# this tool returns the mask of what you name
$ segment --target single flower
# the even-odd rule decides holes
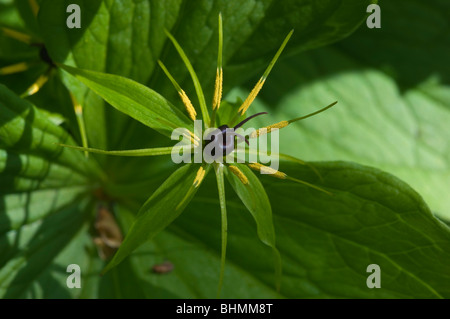
[[[198,113],[187,94],[176,81],[162,61],[158,63],[177,91],[185,108],[188,118],[158,95],[152,91],[152,100],[145,95],[151,90],[130,80],[118,76],[77,69],[63,65],[59,66],[79,79],[113,106],[163,134],[169,136],[171,130],[182,128],[186,139],[190,141],[190,145],[144,149],[109,151],[70,145],[60,145],[88,152],[122,156],[150,156],[167,155],[180,152],[188,152],[189,160],[196,156],[196,151],[204,152],[208,147],[215,151],[209,153],[214,160],[210,161],[204,158],[201,162],[188,163],[181,166],[158,188],[141,208],[135,221],[116,254],[103,271],[104,273],[121,262],[130,253],[146,240],[150,239],[167,226],[177,217],[189,203],[210,171],[214,170],[217,182],[222,223],[221,267],[219,281],[219,294],[223,281],[227,242],[227,219],[224,175],[228,178],[231,185],[256,221],[259,238],[273,249],[275,260],[276,284],[279,289],[281,277],[281,258],[275,244],[275,235],[270,204],[261,183],[251,170],[257,171],[281,179],[286,179],[300,183],[329,194],[326,190],[290,176],[269,166],[260,163],[254,160],[241,163],[229,159],[235,159],[238,149],[238,138],[243,146],[250,140],[272,133],[293,123],[324,111],[336,104],[335,102],[313,113],[287,121],[283,121],[255,130],[247,136],[242,136],[233,130],[245,125],[248,120],[265,112],[253,115],[235,124],[240,118],[244,117],[264,84],[270,72],[293,34],[293,30],[288,34],[260,79],[240,107],[235,109],[234,114],[230,123],[219,123],[218,117],[222,103],[222,92],[224,77],[222,65],[223,31],[222,17],[219,13],[218,28],[219,39],[217,67],[212,107],[208,109],[200,82],[188,58],[177,41],[169,32],[165,31],[184,63],[192,78],[199,102],[203,128],[211,132],[207,141],[197,135],[193,125],[187,123],[197,121]],[[273,154],[279,157],[306,165],[307,163],[284,154]],[[154,103],[159,107],[150,107],[146,105],[138,106],[137,99]],[[245,154],[258,154],[258,149],[246,148]]]

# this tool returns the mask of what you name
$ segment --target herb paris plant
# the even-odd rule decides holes
[[[222,220],[222,243],[221,268],[219,282],[219,293],[222,285],[226,255],[227,237],[227,218],[224,179],[224,173],[236,175],[244,187],[235,187],[235,190],[256,221],[259,238],[274,250],[275,268],[278,288],[281,278],[281,258],[275,244],[275,235],[270,204],[258,205],[258,196],[266,196],[262,185],[253,178],[251,173],[245,166],[280,179],[286,179],[306,185],[329,194],[326,190],[302,180],[291,177],[284,173],[257,162],[248,162],[243,165],[223,163],[222,159],[235,148],[235,134],[223,130],[227,125],[222,123],[222,130],[218,129],[215,141],[225,141],[227,151],[220,156],[215,156],[218,160],[213,163],[204,162],[199,165],[187,164],[176,171],[150,198],[143,206],[118,251],[104,270],[106,272],[118,264],[130,253],[141,244],[142,234],[147,234],[149,240],[180,214],[192,198],[211,168],[215,171],[217,182]],[[132,110],[134,95],[142,94],[145,98],[147,88],[130,80],[125,81],[130,87],[117,87],[118,91],[124,93],[121,99],[111,99],[99,82],[107,78],[111,84],[117,76],[100,74],[96,72],[77,69],[63,65],[59,65],[65,70],[76,77],[119,110],[123,111],[153,128],[166,128],[166,133],[169,128],[177,129],[180,124],[189,133],[186,134],[197,148],[203,148],[199,138],[190,128],[185,119],[177,110],[161,103],[160,110],[148,109],[148,117],[141,113]],[[215,127],[222,97],[223,77],[222,61],[223,33],[222,17],[219,13],[219,44],[215,85],[211,117],[207,108],[202,88],[192,65],[181,47],[173,36],[166,30],[167,35],[175,47],[189,72],[195,87],[205,128]],[[127,156],[151,156],[172,154],[181,150],[193,152],[193,148],[183,148],[182,146],[134,150],[110,151],[60,144],[63,146],[94,153]],[[235,113],[232,123],[245,114],[263,86],[269,74],[293,33],[293,29],[286,37],[264,73],[246,99]],[[292,123],[325,111],[337,103],[337,101],[317,111],[289,121],[282,121],[254,131],[249,137],[256,138],[285,127]],[[158,61],[161,67],[177,91],[191,120],[196,121],[197,112],[188,96],[173,77],[162,62]],[[172,207],[159,205],[158,198],[163,193],[173,196]],[[237,124],[237,128],[253,117],[260,114],[255,114]],[[177,190],[173,184],[182,184]],[[170,219],[166,213],[170,211]]]
[[[317,161],[312,168],[281,160],[279,170],[333,192],[333,197],[292,181],[255,175],[246,164],[236,164],[255,188],[250,189],[224,164],[228,224],[227,259],[221,296],[229,298],[449,298],[450,229],[435,218],[419,194],[396,177],[360,164],[382,168],[407,180],[429,201],[427,194],[442,199],[440,208],[429,202],[436,213],[446,213],[445,158],[447,106],[445,94],[425,97],[424,90],[438,89],[433,86],[422,87],[425,73],[445,76],[445,69],[436,67],[444,62],[446,40],[436,42],[436,34],[447,35],[443,3],[411,1],[405,15],[397,15],[403,4],[382,3],[383,29],[367,29],[364,22],[370,0],[317,0],[255,1],[226,0],[196,1],[71,0],[5,1],[0,5],[0,26],[31,35],[34,42],[44,43],[53,62],[102,73],[90,77],[95,88],[132,116],[120,112],[58,66],[39,92],[21,100],[20,95],[45,72],[47,65],[43,63],[19,74],[0,75],[0,267],[0,297],[9,298],[212,298],[216,293],[221,261],[220,205],[215,174],[210,174],[178,218],[172,220],[171,204],[184,198],[183,182],[192,183],[200,165],[191,164],[194,176],[188,181],[188,174],[174,174],[173,183],[160,187],[177,167],[167,156],[133,158],[92,154],[87,158],[75,149],[61,148],[57,143],[85,146],[69,94],[76,96],[78,110],[82,110],[90,148],[120,150],[171,145],[158,134],[153,134],[140,121],[170,137],[174,127],[192,128],[192,121],[177,98],[177,92],[156,63],[160,58],[191,98],[194,88],[175,48],[164,33],[165,28],[177,38],[199,77],[207,101],[213,101],[215,66],[217,58],[217,15],[221,9],[224,19],[224,94],[229,101],[248,94],[252,89],[247,81],[265,66],[291,28],[296,31],[283,52],[283,61],[279,61],[246,116],[267,111],[274,123],[314,111],[314,105],[339,99],[340,107],[329,115],[280,131],[284,141],[279,151]],[[104,203],[126,235],[143,203],[159,188],[148,210],[174,221],[149,242],[144,231],[137,242],[144,243],[105,276],[98,275],[105,266],[96,249],[98,205]],[[271,204],[277,246],[284,264],[280,293],[274,289],[272,250],[253,235],[259,230],[250,212],[266,210]],[[0,32],[0,68],[38,57],[38,48],[26,45]],[[233,117],[242,103],[222,102],[217,112],[216,126],[234,126]],[[78,2],[82,13],[82,29],[65,29],[67,5]],[[66,284],[68,264],[80,265],[82,289],[70,289]],[[381,289],[371,289],[366,284],[368,264],[381,266]],[[151,269],[167,260],[174,266],[171,273],[160,275]],[[256,127],[267,126],[268,114],[250,121]],[[419,86],[404,89],[395,73]],[[435,53],[425,69],[417,67],[417,60],[426,61],[431,49]],[[404,28],[426,31],[423,40],[416,41],[419,33],[406,32]],[[33,1],[40,4],[38,10],[22,15]],[[387,39],[394,36],[399,45],[395,51]],[[401,45],[414,43],[416,55]],[[195,108],[201,118],[199,103],[193,98]],[[370,41],[377,50],[367,50]],[[386,56],[391,67],[384,69]],[[377,66],[363,62],[370,58]],[[151,223],[143,228],[153,232]],[[128,78],[152,88],[137,85]]]

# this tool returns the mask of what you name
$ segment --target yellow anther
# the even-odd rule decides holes
[[[280,129],[285,127],[289,125],[290,123],[287,121],[283,121],[276,123],[266,127],[261,128],[253,132],[249,135],[249,138],[255,138],[262,135],[270,133],[273,129]]]
[[[282,179],[286,179],[287,177],[288,176],[284,173],[267,166],[265,166],[259,163],[249,163],[251,164],[246,164],[252,169],[258,171],[263,174],[268,174],[274,177],[276,177]]]
[[[38,92],[47,81],[48,81],[49,77],[48,73],[45,73],[38,78],[35,83],[30,86],[21,96],[22,98],[33,95],[34,94]]]
[[[265,82],[265,78],[261,78],[257,83],[246,99],[241,106],[238,111],[239,112],[240,112],[242,116],[247,110],[250,106],[260,91]]]
[[[36,1],[37,0],[29,0],[29,4],[34,16],[37,17],[39,10],[39,6]]]
[[[77,115],[81,115],[83,112],[81,104],[77,101],[73,94],[70,94],[71,99],[74,107],[74,110]]]
[[[191,141],[194,145],[195,146],[199,146],[201,141],[199,137],[198,137],[192,132],[188,130],[189,136],[190,134],[189,139],[190,137]]]
[[[197,113],[196,113],[195,109],[192,104],[186,93],[182,90],[180,86],[170,73],[163,63],[159,60],[158,59],[158,63],[177,91],[183,103],[184,104],[190,118],[194,121],[195,121]]]
[[[17,73],[27,70],[29,67],[29,63],[25,62],[20,62],[22,63],[19,63],[1,68],[0,69],[0,75],[5,75]]]
[[[204,177],[206,172],[202,165],[197,172],[195,179],[193,183],[194,188],[195,187],[198,187],[202,181]]]
[[[241,182],[245,185],[249,184],[249,182],[247,178],[244,174],[238,167],[233,165],[229,165],[228,167],[233,174],[240,179]]]
[[[27,44],[31,44],[31,38],[29,35],[13,30],[8,28],[2,27],[1,29],[5,35],[9,37],[19,41]]]
[[[284,49],[291,36],[292,36],[293,30],[291,30],[284,40],[274,57],[267,68],[263,75],[253,89],[238,111],[239,112],[240,112],[242,116],[247,110],[258,94],[262,87],[265,81],[272,69],[274,65]]]
[[[222,96],[223,84],[223,72],[222,68],[218,68],[217,70],[215,84],[215,88],[213,102],[213,110],[219,109],[221,101]]]
[[[185,106],[189,116],[193,121],[195,121],[197,113],[196,113],[195,109],[192,104],[190,100],[184,91],[185,90],[180,89],[180,91],[178,92],[181,98],[183,103]]]

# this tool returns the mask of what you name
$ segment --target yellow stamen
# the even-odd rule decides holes
[[[9,37],[19,41],[27,44],[31,44],[31,37],[28,35],[21,32],[16,31],[8,28],[2,27],[1,29],[5,35]]]
[[[246,99],[241,106],[238,111],[239,112],[240,112],[242,116],[247,110],[250,106],[260,91],[265,82],[265,78],[262,77],[257,83]]]
[[[233,165],[229,165],[228,167],[233,174],[240,179],[241,182],[245,185],[249,184],[249,182],[247,178],[244,174],[238,167]]]
[[[28,69],[30,65],[26,62],[21,62],[19,63],[1,68],[0,69],[0,75],[5,75],[17,73],[24,71]]]
[[[74,94],[70,94],[71,99],[74,106],[74,110],[77,115],[82,115],[83,111],[82,113],[82,107],[81,105],[76,99],[73,95]]]
[[[215,84],[215,89],[213,101],[213,110],[219,109],[221,101],[223,88],[223,72],[222,68],[218,68],[217,70]]]
[[[276,123],[266,127],[261,128],[255,131],[249,135],[249,138],[255,138],[262,135],[270,133],[273,129],[280,129],[285,127],[289,125],[290,123],[287,121],[283,121]]]
[[[322,188],[307,182],[294,178],[291,177],[284,173],[267,166],[265,166],[259,163],[250,163],[248,164],[247,164],[250,168],[263,174],[269,174],[274,177],[276,177],[282,179],[287,179],[295,182],[300,183],[320,191],[325,193],[329,195],[333,195],[333,194],[327,191]]]
[[[48,81],[49,77],[48,73],[46,71],[46,73],[42,75],[37,79],[35,83],[30,86],[21,96],[22,98],[33,95],[34,94],[38,92],[47,81]]]
[[[195,187],[198,187],[202,181],[205,175],[205,170],[202,165],[197,172],[195,179],[193,183],[194,188]]]
[[[29,4],[34,16],[37,17],[39,9],[39,5],[37,4],[36,0],[29,0]]]
[[[292,36],[293,30],[291,30],[284,40],[282,44],[276,53],[263,75],[253,89],[238,111],[239,112],[240,112],[242,116],[247,110],[258,94],[262,87],[265,81],[272,69],[274,65],[284,49],[291,36]]]
[[[250,163],[248,164],[247,164],[250,168],[256,171],[260,171],[260,173],[264,174],[268,174],[274,177],[282,179],[286,179],[287,177],[288,176],[284,173],[267,166],[265,166],[259,163]]]
[[[189,134],[189,137],[185,132],[184,136],[188,138],[190,138],[191,142],[195,145],[193,146],[198,146],[200,145],[200,141],[199,137],[197,137],[194,133],[189,130],[187,130]]]
[[[182,90],[180,86],[170,73],[163,63],[159,60],[158,59],[158,64],[159,64],[161,68],[172,83],[175,88],[178,92],[180,96],[182,101],[185,106],[190,118],[194,121],[195,121],[197,113],[196,113],[195,109],[192,104],[186,93]]]
[[[192,104],[190,100],[186,94],[181,88],[179,92],[178,92],[181,98],[183,103],[185,106],[190,118],[194,121],[195,121],[197,113],[196,113],[195,109]]]

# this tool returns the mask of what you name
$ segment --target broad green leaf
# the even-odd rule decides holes
[[[197,180],[200,165],[186,164],[174,172],[150,197],[141,208],[134,222],[119,249],[103,272],[105,273],[118,264],[135,249],[146,241],[151,239],[160,232],[179,216],[195,194],[201,182]],[[197,181],[196,185],[193,181]],[[209,169],[208,166],[206,175]]]
[[[257,225],[257,235],[262,242],[273,249],[275,270],[277,277],[281,276],[281,262],[280,255],[276,247],[275,232],[272,217],[272,209],[268,198],[263,186],[256,175],[247,167],[241,164],[235,164],[248,180],[248,184],[244,185],[241,180],[228,170],[227,171],[227,178],[236,193],[252,215]],[[277,285],[279,285],[279,278],[277,278]]]
[[[3,86],[0,86],[0,232],[0,295],[7,298],[18,298],[26,296],[41,296],[53,295],[46,288],[55,287],[61,292],[61,286],[65,283],[52,283],[51,277],[59,271],[52,268],[55,263],[55,259],[65,248],[85,223],[90,200],[85,196],[96,185],[90,185],[89,178],[97,176],[97,168],[94,163],[86,161],[83,155],[73,150],[64,150],[55,143],[74,143],[68,133],[54,124],[41,112],[28,102],[19,98]],[[44,277],[50,281],[45,283]]]
[[[231,192],[227,193],[228,231],[228,250],[222,298],[233,298],[421,298],[449,297],[450,273],[447,266],[450,260],[447,248],[450,240],[449,229],[434,218],[421,198],[408,186],[394,177],[378,170],[349,163],[313,163],[325,178],[322,186],[333,190],[333,197],[295,183],[263,176],[263,182],[275,209],[273,217],[277,235],[277,244],[283,259],[283,278],[280,295],[276,293],[273,283],[273,259],[270,248],[262,244],[255,235],[256,224],[239,198]],[[209,176],[184,213],[150,242],[145,243],[126,260],[103,277],[91,276],[93,280],[105,281],[99,286],[93,285],[100,294],[92,296],[119,297],[135,296],[137,291],[149,298],[215,298],[220,266],[221,246],[219,202],[214,179]],[[281,162],[279,167],[289,174],[312,183],[319,183],[317,176],[307,167]],[[369,289],[366,285],[368,265],[374,263],[381,267],[381,289]],[[165,261],[173,263],[174,269],[171,273],[160,275],[152,272],[151,267]],[[133,221],[132,213],[121,211],[121,220],[126,219],[125,230]],[[123,275],[122,270],[129,275],[129,282]]]
[[[21,62],[26,59],[27,61],[32,59],[37,60],[38,56],[38,49],[27,44],[23,43],[5,35],[3,31],[0,31],[0,55],[1,67],[2,67],[16,63]]]
[[[175,77],[192,99],[194,90],[185,67],[179,63],[179,57],[165,36],[164,29],[171,31],[180,43],[194,67],[204,88],[207,102],[211,100],[217,53],[217,16],[222,11],[224,25],[224,45],[225,85],[227,90],[265,68],[284,37],[292,28],[296,28],[296,37],[286,49],[291,52],[309,49],[339,40],[355,30],[366,15],[365,9],[371,0],[352,0],[311,2],[304,0],[289,0],[280,5],[272,0],[249,2],[223,0],[185,3],[179,0],[136,1],[128,0],[109,0],[88,2],[79,0],[43,0],[39,14],[39,26],[46,45],[53,59],[61,63],[86,69],[121,75],[145,84],[161,94],[181,109],[182,105],[170,82],[155,64],[159,58],[174,72]],[[91,147],[109,149],[130,148],[130,143],[145,143],[143,127],[108,109],[101,100],[97,99],[83,87],[73,83],[63,75],[64,81],[76,95],[78,100],[85,108],[87,132]],[[66,8],[71,3],[79,4],[82,12],[82,29],[70,29],[65,26],[67,17]]]
[[[38,156],[23,154],[18,154],[14,152],[9,152],[5,150],[0,150],[0,177],[1,181],[0,188],[0,193],[6,194],[16,192],[24,192],[39,189],[56,189],[70,185],[86,186],[88,183],[84,174],[71,168],[44,158]]]
[[[424,82],[431,80],[448,85],[450,84],[450,65],[446,62],[450,53],[449,21],[450,13],[450,2],[439,0],[422,1],[417,0],[409,1],[385,1],[381,4],[382,16],[382,28],[376,31],[362,27],[347,40],[337,45],[340,51],[364,64],[380,70],[386,73],[398,83],[402,90],[409,89],[419,86]],[[398,14],[401,9],[403,14]]]
[[[15,5],[14,0],[0,0],[0,24],[3,26],[11,27],[17,29],[23,29],[24,27],[24,22],[21,18],[16,6]]]
[[[71,241],[80,230],[86,218],[86,214],[79,213],[86,210],[89,201],[80,197],[80,190],[67,188],[60,190],[39,190],[31,193],[15,194],[0,197],[0,209],[3,228],[0,238],[0,295],[5,298],[18,298],[35,294],[42,297],[41,293],[32,287],[40,286],[42,290],[46,291],[45,285],[50,283],[42,283],[43,272],[48,273],[51,269],[54,259]],[[65,259],[67,263],[76,263],[76,259]],[[64,280],[55,284],[59,287],[65,284]]]
[[[192,126],[192,122],[185,115],[159,94],[143,85],[126,78],[115,75],[85,70],[78,69],[66,66],[62,66],[62,68],[78,79],[103,98],[118,110],[165,135],[170,137],[173,130],[177,128],[188,127]]]
[[[274,202],[286,203],[277,207],[276,223],[281,223],[281,229],[277,231],[281,255],[286,254],[303,265],[297,269],[291,268],[288,273],[295,274],[306,273],[309,280],[303,277],[303,287],[310,283],[321,292],[330,296],[353,297],[448,298],[450,293],[450,273],[447,266],[450,259],[450,254],[447,248],[450,238],[449,228],[433,217],[429,209],[418,194],[407,185],[391,175],[382,172],[378,170],[349,163],[316,163],[324,178],[324,185],[333,190],[334,196],[319,194],[314,190],[289,184],[268,183],[271,187],[265,183],[268,194]],[[381,289],[368,289],[365,284],[368,274],[366,270],[369,264],[378,264],[381,269]],[[291,175],[298,175],[298,168],[293,164],[281,166]],[[287,280],[282,283],[291,289],[298,289],[299,281]],[[296,232],[296,246],[286,245],[287,241],[294,244],[285,234]],[[317,182],[318,178],[309,171],[309,181]]]
[[[55,144],[57,143],[73,144],[73,140],[67,132],[61,128],[55,125],[30,103],[19,98],[5,87],[0,84],[0,148],[9,152],[16,153],[23,153],[23,159],[29,155],[39,157],[69,168],[79,173],[87,175],[94,175],[93,163],[87,161],[81,153],[74,150],[64,149]],[[17,165],[11,161],[8,162],[8,158],[3,154],[5,164]],[[46,170],[45,166],[41,165],[42,169]]]
[[[102,283],[99,288],[102,292],[102,296],[110,298],[135,296],[138,290],[143,298],[216,298],[220,273],[221,247],[221,221],[220,206],[217,194],[217,184],[213,174],[209,174],[197,194],[180,217],[152,240],[144,243],[119,265],[101,277],[94,277],[100,280],[109,279],[110,283]],[[273,282],[268,285],[261,284],[261,281],[239,263],[232,263],[227,259],[224,281],[221,294],[221,298],[280,298],[279,294],[275,292]],[[264,250],[266,248],[255,235],[254,223],[244,206],[238,200],[231,203],[235,208],[239,207],[231,222],[233,229],[229,229],[229,233],[233,236],[233,240],[243,232],[246,236],[245,246],[250,250],[267,253],[266,257],[269,267],[268,274],[273,276],[273,260],[270,249]],[[133,208],[125,208],[121,205],[118,215],[125,229],[129,229],[134,220],[133,213],[140,205]],[[152,271],[153,266],[160,264],[166,261],[170,262],[175,266],[172,272],[164,274],[159,274]],[[192,234],[197,234],[196,227],[209,233],[206,243],[195,238]],[[113,282],[113,272],[123,270],[125,274],[118,273]],[[249,217],[242,225],[240,215]],[[197,218],[194,227],[192,227],[192,217]],[[198,196],[202,193],[207,196]],[[246,227],[252,228],[250,232]],[[229,192],[233,198],[233,192]],[[184,226],[186,222],[188,227]]]
[[[239,197],[250,212],[255,220],[258,230],[258,235],[262,242],[271,247],[275,247],[275,235],[273,226],[271,205],[266,193],[261,183],[256,175],[248,168],[244,165],[240,164],[232,164],[239,168],[242,173],[248,178],[248,184],[244,185],[238,177],[237,177],[228,170],[226,175],[228,180]]]
[[[47,0],[41,2],[41,9],[38,17],[42,34],[51,56],[55,61],[80,68],[125,76],[141,83],[146,83],[156,66],[156,61],[162,49],[164,42],[161,31],[165,28],[170,29],[175,22],[181,1],[143,1],[137,2],[129,0],[87,1],[75,1]],[[148,143],[153,140],[146,136],[146,127],[113,109],[94,93],[62,73],[62,77],[64,82],[76,96],[78,101],[84,108],[84,112],[89,146],[104,149],[117,149],[155,146]],[[82,15],[82,29],[70,29],[66,27],[67,14],[66,9],[69,4],[79,4]],[[124,164],[120,158],[107,159],[99,157],[105,166]]]
[[[41,110],[45,110],[56,116],[59,114],[62,118],[61,126],[62,126],[67,130],[71,132],[75,140],[81,145],[80,129],[77,122],[73,104],[70,97],[69,92],[57,75],[57,72],[53,72],[48,81],[37,93],[26,98],[29,101]],[[41,72],[45,72],[47,66],[46,64]],[[24,92],[23,88],[20,93]],[[28,86],[32,83],[31,81]]]
[[[415,188],[424,198],[436,215],[446,220],[450,218],[448,190],[450,186],[450,166],[449,149],[450,134],[449,91],[445,58],[447,49],[449,26],[444,22],[448,15],[443,1],[420,2],[413,1],[407,5],[402,2],[387,2],[382,5],[383,15],[382,29],[376,30],[363,27],[353,36],[335,47],[317,50],[282,62],[274,71],[260,96],[271,110],[263,109],[274,115],[271,122],[290,119],[317,109],[335,100],[339,101],[338,105],[325,113],[290,126],[280,132],[280,139],[293,142],[280,144],[281,151],[308,160],[328,160],[335,159],[348,160],[381,168],[403,179]],[[400,7],[408,9],[401,15],[397,14]],[[270,124],[261,119],[254,119],[262,125]],[[417,41],[410,38],[412,34],[419,36]],[[255,104],[254,112],[259,110]]]
[[[351,163],[335,162],[313,163],[325,179],[323,183],[310,168],[281,161],[280,168],[291,176],[302,179],[333,191],[334,196],[329,196],[318,191],[290,181],[275,179],[269,176],[261,177],[273,207],[273,216],[277,238],[277,246],[283,259],[283,278],[281,286],[281,295],[290,298],[450,298],[449,250],[450,234],[449,228],[434,217],[419,195],[406,184],[391,175],[375,169]],[[227,285],[237,285],[248,280],[257,280],[257,287],[273,289],[273,260],[270,249],[265,249],[254,235],[256,229],[255,224],[236,196],[231,193],[227,194],[228,228],[227,269],[237,267],[242,270],[241,279],[237,280],[232,274],[226,272],[222,298],[233,297],[236,290],[227,290]],[[216,253],[216,267],[219,268],[220,245],[218,200],[212,186],[206,182],[185,212],[168,228],[168,232],[180,236],[187,242]],[[204,269],[193,258],[178,259],[186,249],[172,250],[168,244],[161,256],[169,256],[176,269],[188,267],[196,269]],[[369,275],[366,268],[371,264],[378,264],[381,269],[381,289],[369,289],[365,283]],[[159,280],[152,280],[164,287],[170,288],[169,280]],[[170,237],[163,234],[155,238],[162,244],[164,239]],[[247,290],[250,295],[252,289],[243,285],[241,289]],[[210,296],[214,296],[215,290],[209,287]],[[191,296],[185,291],[180,297]]]
[[[295,35],[286,48],[287,54],[315,48],[340,40],[356,29],[365,18],[367,5],[373,2],[369,0],[361,1],[350,0],[338,1],[324,1],[288,0],[281,3],[271,0],[257,1],[217,0],[203,3],[191,2],[187,3],[174,28],[170,31],[178,41],[190,60],[203,86],[207,100],[211,102],[216,68],[218,32],[218,15],[220,11],[223,18],[223,44],[224,88],[226,92],[235,85],[242,83],[253,75],[261,75],[283,40],[290,30],[295,29]],[[161,60],[168,66],[173,65],[171,72],[187,93],[195,91],[184,67],[177,62],[177,54],[175,49],[169,48]],[[174,91],[162,72],[154,72],[150,83],[152,88],[169,98]]]
[[[29,0],[25,1],[15,0],[14,3],[16,8],[25,24],[26,30],[27,32],[32,34],[38,37],[39,33],[39,27],[37,21],[37,12],[38,14],[40,0]]]
[[[69,274],[66,267],[70,264],[76,264],[80,266],[81,272],[81,282],[83,289],[87,280],[94,275],[88,271],[93,256],[88,253],[94,249],[91,237],[87,231],[87,227],[78,228],[77,221],[71,220],[71,217],[75,217],[72,210],[71,216],[64,216],[74,223],[69,226],[63,223],[61,225],[68,234],[59,234],[55,235],[54,240],[59,241],[66,245],[63,249],[57,243],[47,242],[45,251],[29,251],[26,259],[32,262],[41,269],[37,272],[32,272],[29,266],[27,267],[25,263],[18,269],[24,273],[22,274],[11,273],[11,279],[15,277],[14,284],[9,286],[5,296],[6,298],[47,299],[76,298],[80,297],[80,289],[69,289],[66,282]],[[49,228],[44,228],[41,232],[51,232]],[[45,263],[36,262],[37,257],[38,258]],[[67,235],[72,236],[67,242]],[[78,231],[74,235],[73,231]],[[22,268],[28,268],[26,271]],[[31,242],[28,246],[32,246]]]
[[[64,115],[67,121],[60,128],[51,122],[51,116],[0,87],[0,243],[0,296],[13,297],[215,298],[220,275],[221,245],[220,206],[214,181],[209,178],[181,215],[170,208],[178,200],[189,202],[194,193],[186,189],[197,175],[195,168],[163,182],[175,165],[165,157],[141,159],[93,156],[87,161],[82,152],[57,147],[56,143],[76,144],[65,129],[78,140],[77,126],[65,111],[71,108],[66,98],[52,99],[60,89],[56,86],[29,100]],[[336,108],[281,130],[281,151],[308,160],[351,160],[380,167],[404,178],[423,194],[435,212],[447,211],[448,167],[448,107],[449,91],[444,57],[447,49],[445,3],[435,0],[429,3],[382,3],[382,29],[369,30],[365,27],[341,44],[293,58],[275,67],[262,92],[262,102],[251,111],[268,110],[271,115],[254,120],[262,126],[308,114],[338,99]],[[227,191],[228,245],[222,298],[331,297],[351,298],[440,297],[449,298],[449,229],[432,217],[422,199],[404,183],[380,171],[348,163],[315,163],[325,180],[321,182],[310,168],[281,162],[280,169],[295,177],[331,190],[336,196],[329,196],[294,183],[261,176],[272,205],[277,244],[282,256],[284,273],[280,293],[275,292],[272,250],[258,240],[259,225],[236,194]],[[369,1],[298,0],[245,2],[216,0],[208,2],[107,0],[101,1],[43,0],[38,24],[52,57],[65,64],[84,69],[120,75],[145,84],[179,107],[177,93],[154,63],[161,58],[192,99],[194,90],[187,72],[162,31],[167,28],[181,44],[205,88],[206,102],[211,98],[217,52],[217,14],[222,11],[224,18],[224,74],[226,90],[254,75],[260,76],[287,32],[295,27],[294,36],[285,50],[291,54],[335,42],[350,34],[364,19]],[[84,107],[90,147],[117,150],[165,146],[144,125],[115,110],[77,80],[61,71],[63,81]],[[137,227],[133,215],[160,184],[160,188],[146,203],[147,214],[165,213],[142,225],[138,240],[128,239],[127,249],[146,240],[152,228],[165,229],[104,276],[97,276],[105,264],[98,258],[87,230],[91,228],[93,191],[100,186],[107,197],[115,200],[123,230],[132,237]],[[70,262],[82,265],[84,288],[76,292],[65,287],[66,267]],[[81,3],[83,29],[65,28],[67,4]],[[381,266],[381,289],[367,289],[367,265],[374,263]],[[20,83],[32,77],[32,69],[24,76],[2,77],[0,81],[20,94]],[[151,267],[167,259],[175,265],[173,272],[162,275],[152,273]],[[94,160],[99,160],[105,173],[102,182]],[[12,22],[19,27],[34,23],[24,14],[25,23]],[[0,25],[4,13],[2,4],[11,2],[0,0]],[[5,61],[0,54],[0,66],[16,57],[9,55]],[[413,20],[415,32],[408,33]]]
[[[279,111],[272,117],[271,122],[289,119],[319,108],[332,100],[339,100],[339,105],[325,113],[290,126],[280,132],[280,150],[306,160],[321,160],[334,159],[351,160],[379,167],[404,179],[419,191],[437,215],[447,220],[449,216],[447,191],[450,187],[450,159],[446,151],[449,147],[450,137],[448,103],[445,97],[448,93],[448,88],[432,84],[424,84],[420,87],[401,93],[396,83],[385,74],[375,70],[364,70],[354,69],[359,65],[333,50],[324,50],[313,55],[306,56],[281,67],[279,73],[274,75],[274,84],[266,87],[268,93],[261,93],[271,107],[279,107]],[[286,75],[283,70],[289,72],[291,77],[296,78],[299,84],[286,91],[282,80]],[[325,68],[335,73],[343,65],[349,70],[319,81]],[[256,102],[254,106],[254,112],[263,110],[274,113]],[[305,76],[318,79],[306,86],[303,80]],[[278,101],[273,101],[276,97],[269,92],[277,92]],[[295,148],[290,144],[282,141],[294,141]],[[269,123],[256,119],[263,126]]]

